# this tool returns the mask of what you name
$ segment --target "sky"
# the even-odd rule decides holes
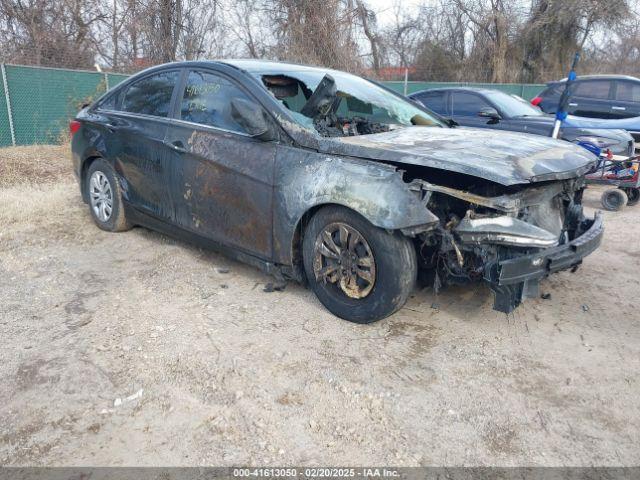
[[[402,7],[412,11],[417,11],[419,5],[424,2],[421,0],[367,0],[367,4],[376,12],[377,21],[380,26],[386,26],[392,19],[393,6],[397,1]]]

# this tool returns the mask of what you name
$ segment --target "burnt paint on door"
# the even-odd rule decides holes
[[[167,136],[167,142],[184,146],[184,152],[175,152],[171,154],[175,180],[173,195],[175,202],[176,225],[228,245],[234,245],[248,252],[264,258],[270,258],[272,254],[272,219],[273,175],[276,144],[263,142],[244,135],[205,127],[174,125]]]

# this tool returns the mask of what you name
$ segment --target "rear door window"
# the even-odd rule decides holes
[[[417,97],[418,102],[419,101],[429,109],[437,113],[443,115],[447,115],[448,111],[446,103],[447,95],[446,93],[437,93],[429,93],[423,94]]]
[[[452,95],[452,101],[453,105],[452,108],[454,116],[477,116],[480,111],[486,108],[491,108],[491,105],[481,97],[472,93],[460,92],[454,92]]]
[[[640,103],[640,83],[636,83],[627,81],[617,81],[616,100],[628,102],[633,102]]]
[[[573,96],[597,99],[609,99],[609,94],[611,82],[606,80],[585,80],[583,81],[578,81],[573,88]]]
[[[232,117],[230,103],[233,98],[240,98],[252,101],[238,86],[220,75],[208,71],[190,71],[182,96],[180,114],[182,120],[236,132],[247,133]]]
[[[121,110],[133,113],[149,115],[160,117],[168,117],[171,109],[171,100],[173,91],[178,79],[179,71],[169,71],[155,74],[139,80],[130,85],[127,89],[122,102]]]

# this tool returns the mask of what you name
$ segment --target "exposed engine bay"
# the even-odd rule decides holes
[[[440,219],[439,224],[425,232],[404,232],[414,235],[422,271],[436,292],[443,286],[485,280],[495,294],[494,309],[509,314],[525,299],[539,296],[538,281],[547,274],[544,254],[569,243],[583,235],[594,223],[594,219],[587,219],[583,213],[582,201],[584,177],[571,180],[547,182],[524,187],[512,193],[495,194],[495,189],[489,184],[473,193],[446,186],[436,185],[417,178],[410,180],[409,187],[420,197],[423,204]],[[532,257],[531,266],[542,268],[539,277],[533,278],[523,271],[522,280],[516,276],[505,276],[503,262]]]
[[[390,108],[375,104],[338,89],[336,82],[331,75],[326,74],[313,91],[301,80],[291,76],[281,75],[262,75],[262,81],[268,90],[292,112],[298,121],[309,128],[313,127],[318,134],[324,137],[339,137],[363,135],[387,132],[399,126],[407,124],[399,119],[399,115]],[[432,125],[434,122],[418,113],[414,112],[409,124],[418,125]]]

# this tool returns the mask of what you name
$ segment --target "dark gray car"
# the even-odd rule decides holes
[[[461,126],[513,131],[550,137],[554,126],[554,116],[546,114],[520,98],[503,92],[491,89],[464,87],[425,90],[411,94],[409,97],[446,118],[451,119]],[[560,138],[573,143],[586,142],[593,144],[604,150],[610,150],[614,155],[630,156],[634,154],[634,140],[630,133],[622,129],[604,129],[570,126],[572,119],[566,119],[560,131]]]
[[[552,272],[575,267],[600,244],[603,232],[600,216],[585,218],[581,203],[585,172],[594,166],[595,156],[566,142],[513,133],[449,127],[436,116],[395,93],[359,77],[342,72],[296,65],[247,60],[241,61],[175,63],[156,67],[135,75],[80,112],[71,123],[73,164],[83,196],[99,228],[118,232],[139,224],[197,242],[259,267],[278,277],[307,281],[320,300],[332,313],[354,322],[369,322],[385,317],[402,307],[414,286],[419,270],[429,273],[435,289],[447,284],[485,280],[496,294],[495,308],[508,313],[523,299],[536,294],[539,280]]]

